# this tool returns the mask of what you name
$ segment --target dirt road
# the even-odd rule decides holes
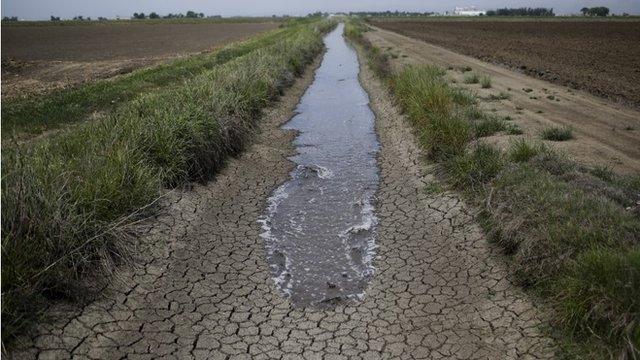
[[[162,214],[140,227],[139,269],[122,271],[120,282],[114,285],[99,299],[80,310],[53,311],[58,320],[39,328],[39,335],[24,344],[12,358],[64,358],[127,359],[176,358],[184,359],[265,358],[319,359],[436,358],[482,359],[551,358],[555,349],[551,340],[541,334],[544,316],[523,293],[508,281],[505,269],[470,216],[470,211],[454,193],[426,194],[424,187],[435,178],[426,168],[410,130],[370,71],[362,66],[361,79],[376,117],[376,130],[382,147],[377,159],[381,174],[375,207],[379,219],[375,273],[362,302],[339,302],[329,309],[295,308],[281,295],[270,276],[258,219],[264,212],[269,194],[288,177],[294,165],[285,157],[292,154],[292,133],[280,129],[280,125],[289,119],[300,96],[313,79],[310,72],[289,91],[277,108],[268,111],[256,143],[240,157],[231,161],[212,183],[173,193]]]
[[[485,109],[500,115],[511,117],[525,132],[521,135],[498,135],[485,139],[504,148],[508,147],[511,140],[520,137],[539,139],[540,132],[545,128],[552,126],[569,126],[573,128],[575,139],[563,142],[545,142],[563,151],[578,162],[589,165],[603,165],[621,173],[640,173],[640,112],[591,95],[581,91],[573,90],[538,79],[430,44],[389,31],[376,28],[376,30],[365,34],[379,48],[386,49],[390,48],[399,57],[392,60],[395,66],[406,64],[435,64],[447,69],[448,76],[459,86],[468,88],[477,93],[483,100],[481,105]],[[479,85],[463,85],[464,73],[458,69],[469,67],[480,74],[490,75],[493,86],[489,89],[481,89]],[[502,92],[508,94],[509,98],[497,101],[488,98],[492,95],[499,95]]]

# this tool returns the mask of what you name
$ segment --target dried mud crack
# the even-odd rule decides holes
[[[125,271],[100,299],[79,310],[53,309],[54,321],[39,327],[37,335],[23,343],[9,358],[147,359],[156,358],[202,359],[245,358],[336,358],[371,359],[382,358],[553,358],[554,344],[540,332],[545,316],[527,297],[507,280],[507,273],[464,204],[454,193],[426,194],[424,185],[433,178],[421,159],[421,153],[409,129],[367,67],[361,66],[361,82],[369,94],[376,117],[376,129],[382,146],[378,158],[380,177],[376,206],[379,223],[374,276],[362,302],[339,303],[332,309],[294,308],[279,293],[270,277],[258,217],[263,213],[270,192],[286,180],[294,165],[285,158],[291,154],[293,134],[279,128],[289,119],[300,96],[313,79],[311,70],[290,90],[277,107],[267,112],[257,141],[241,157],[232,160],[213,182],[171,195],[162,214],[140,226],[139,267]]]

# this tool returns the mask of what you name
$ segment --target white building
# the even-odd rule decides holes
[[[486,11],[482,10],[478,10],[475,6],[471,6],[467,7],[455,7],[454,12],[453,10],[453,15],[458,16],[475,16],[486,15]]]

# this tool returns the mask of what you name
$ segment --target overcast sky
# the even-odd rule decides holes
[[[190,10],[211,15],[236,16],[234,15],[262,16],[276,14],[302,15],[317,11],[330,12],[402,10],[411,11],[435,11],[439,12],[450,10],[455,6],[465,6],[474,5],[482,9],[490,9],[500,7],[553,7],[557,14],[577,13],[581,7],[606,6],[614,13],[620,14],[624,12],[632,14],[640,14],[640,0],[478,0],[472,1],[462,0],[447,1],[425,0],[327,0],[323,1],[315,0],[107,0],[2,0],[2,16],[17,16],[22,19],[47,19],[52,15],[68,18],[77,15],[96,17],[100,16],[109,17],[130,17],[133,12],[149,12],[154,11],[160,14],[183,12]]]

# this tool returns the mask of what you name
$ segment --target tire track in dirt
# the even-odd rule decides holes
[[[506,272],[462,201],[454,193],[426,194],[424,184],[433,180],[409,129],[369,70],[362,66],[361,81],[371,97],[371,106],[376,114],[376,127],[382,146],[379,159],[381,181],[376,204],[380,222],[375,275],[362,303],[343,302],[332,309],[294,309],[280,296],[270,276],[258,219],[272,190],[287,178],[293,164],[285,158],[292,153],[292,134],[279,128],[292,114],[294,106],[311,79],[309,73],[290,90],[277,108],[270,110],[262,124],[262,131],[254,145],[238,158],[231,160],[215,181],[172,194],[162,214],[140,226],[139,267],[125,271],[101,298],[80,310],[54,310],[57,320],[39,327],[38,334],[13,353],[10,358],[146,359],[157,358],[203,359],[242,358],[345,359],[408,358],[552,358],[554,344],[539,331],[545,317],[507,278]]]

